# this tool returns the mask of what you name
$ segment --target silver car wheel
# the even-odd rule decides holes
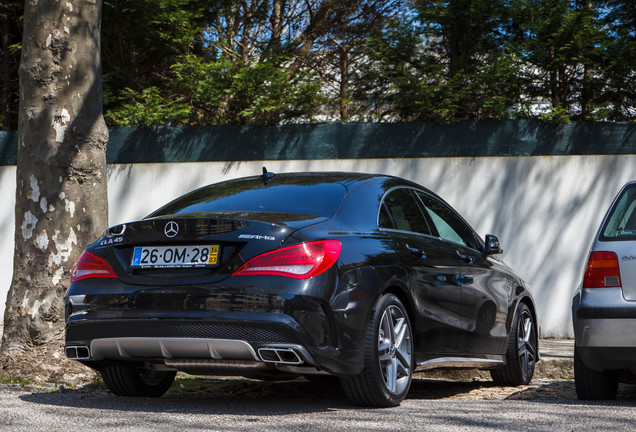
[[[396,295],[389,293],[382,296],[377,302],[367,327],[364,349],[364,368],[358,375],[341,379],[343,388],[350,399],[360,405],[378,407],[389,407],[399,405],[407,395],[410,387],[413,370],[413,339],[410,321],[405,307]]]
[[[490,370],[493,380],[500,385],[513,386],[526,385],[530,383],[534,373],[536,362],[538,358],[538,342],[536,330],[535,318],[527,304],[523,303],[519,303],[510,331],[510,335],[505,356],[505,365],[500,368]]]
[[[520,317],[520,322],[518,326],[517,343],[517,351],[519,358],[519,364],[524,381],[529,381],[533,372],[536,361],[536,350],[534,346],[535,337],[534,332],[534,328],[532,316],[528,310],[524,308]]]
[[[411,372],[411,358],[412,354],[411,349],[411,332],[408,321],[403,312],[397,305],[391,305],[384,312],[380,321],[378,340],[378,359],[381,372],[386,386],[389,391],[394,394],[400,394],[406,389],[410,382]]]

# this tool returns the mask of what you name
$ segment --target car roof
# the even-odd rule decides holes
[[[283,178],[288,181],[294,178],[302,179],[304,182],[317,183],[338,183],[346,186],[358,183],[398,183],[424,189],[422,186],[408,180],[399,177],[383,174],[377,174],[357,172],[331,171],[318,171],[316,172],[294,172],[274,173],[273,182],[278,178]],[[261,179],[262,176],[251,176],[237,179],[237,181],[242,180]]]
[[[338,184],[345,188],[344,200],[339,203],[339,208],[327,209],[318,215],[335,218],[346,225],[371,226],[377,226],[377,217],[380,201],[386,192],[395,187],[411,187],[431,192],[414,182],[390,175],[353,172],[330,171],[273,173],[264,170],[264,175],[237,178],[207,185],[180,197],[150,214],[148,218],[174,213],[173,206],[180,201],[199,195],[198,200],[205,198],[208,190],[219,188],[226,190],[230,188],[249,190],[255,190],[255,186],[260,183],[260,190],[276,189],[290,185],[315,186],[334,184]],[[269,198],[261,195],[262,199],[269,203]],[[306,205],[307,201],[301,201],[298,205]],[[290,213],[289,208],[283,213]],[[328,194],[334,198],[338,195]],[[186,208],[191,205],[186,203]]]

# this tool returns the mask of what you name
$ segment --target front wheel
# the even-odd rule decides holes
[[[500,369],[491,370],[491,375],[495,383],[506,386],[516,386],[529,384],[534,373],[535,365],[537,360],[538,342],[534,318],[528,306],[524,303],[520,303],[515,316],[511,330],[506,356],[506,365]]]
[[[176,372],[168,371],[153,371],[134,364],[119,364],[106,367],[100,372],[104,382],[111,392],[119,396],[152,397],[158,397],[164,394],[171,386],[175,378]]]
[[[352,378],[342,379],[342,385],[348,397],[357,404],[365,406],[382,407],[398,406],[406,396],[410,387],[413,370],[413,340],[410,322],[405,307],[394,294],[386,294],[380,298],[375,308],[368,326],[365,341],[364,369],[360,374]]]

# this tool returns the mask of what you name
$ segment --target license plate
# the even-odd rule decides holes
[[[215,267],[218,265],[219,249],[219,245],[199,245],[197,246],[165,246],[135,247],[133,254],[131,265],[134,268],[188,268]]]

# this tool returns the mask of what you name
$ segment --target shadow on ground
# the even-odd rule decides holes
[[[284,407],[286,413],[306,413],[355,408],[346,398],[337,381],[327,379],[322,382],[309,381],[302,379],[284,382],[266,382],[237,378],[195,378],[178,378],[167,395],[157,399],[116,397],[104,389],[64,389],[51,392],[36,392],[20,396],[22,400],[32,403],[73,408],[84,408],[104,410],[120,410],[138,412],[179,412],[255,415],[265,410],[274,415]],[[513,387],[502,387],[488,381],[458,381],[438,379],[414,379],[406,403],[410,400],[464,399],[477,401],[506,400],[549,401],[553,403],[587,403],[577,402],[573,381],[539,381],[527,386]],[[636,398],[635,386],[621,386],[616,404],[632,403]]]

